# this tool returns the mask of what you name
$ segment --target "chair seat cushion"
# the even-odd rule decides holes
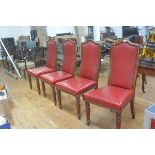
[[[55,71],[57,72],[53,72],[41,75],[40,78],[40,79],[46,83],[54,85],[56,85],[54,84],[60,81],[65,80],[74,76],[72,75],[62,71]]]
[[[119,111],[121,111],[126,105],[129,101],[133,95],[133,91],[131,90],[126,89],[118,87],[112,86],[105,86],[107,87],[103,87],[92,91],[84,95],[84,100],[92,103],[95,104],[102,106],[106,108],[113,109]]]
[[[50,68],[45,66],[45,67],[34,68],[32,69],[28,69],[28,74],[34,76],[34,77],[38,77],[43,74],[44,74],[55,71],[55,69]]]
[[[57,83],[56,86],[58,89],[73,95],[79,95],[91,89],[96,86],[96,82],[95,81],[80,77],[74,77],[76,78],[71,78],[67,80],[63,81]]]

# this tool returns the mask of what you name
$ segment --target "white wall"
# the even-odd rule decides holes
[[[111,26],[113,30],[114,31],[116,36],[119,38],[123,37],[122,36],[122,26]],[[104,32],[105,30],[105,26],[100,26],[99,30],[100,28],[100,33],[101,31]],[[84,26],[85,32],[87,36],[88,34],[88,26]]]
[[[70,33],[68,32],[75,34],[74,27],[75,26],[47,26],[47,30],[48,36],[56,36],[56,34],[63,33]]]
[[[138,26],[139,30],[140,28],[139,35],[142,35],[143,36],[143,40],[145,43],[146,40],[147,28],[144,26]]]
[[[113,31],[114,31],[116,36],[119,38],[121,38],[123,34],[122,33],[122,26],[112,26]]]
[[[30,26],[0,26],[0,38],[7,37],[14,37],[16,41],[20,35],[30,35]],[[75,26],[47,26],[47,32],[49,36],[54,36],[59,33],[70,33],[68,32],[75,34],[74,27]],[[112,28],[115,33],[117,37],[122,37],[122,26],[112,26]],[[144,26],[139,26],[139,28],[143,30],[141,30],[143,36],[145,37],[146,33],[146,28]],[[88,33],[88,26],[84,26],[84,31],[87,36]],[[100,26],[100,31],[104,31],[105,30],[105,26]]]
[[[17,40],[20,35],[30,35],[30,26],[0,26],[0,38],[7,37],[14,37],[15,40]],[[49,36],[54,36],[58,33],[75,33],[74,30],[74,26],[47,26],[47,31]]]
[[[0,38],[14,37],[15,40],[17,40],[20,35],[30,35],[30,27],[28,26],[0,26]]]
[[[26,35],[26,36],[30,35],[30,27],[28,26],[0,26],[0,38],[6,38],[13,37],[15,40],[16,41],[20,35]],[[1,51],[0,53],[0,61],[1,59]],[[1,50],[1,45],[0,48]]]

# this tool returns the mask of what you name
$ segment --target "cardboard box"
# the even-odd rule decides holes
[[[6,116],[10,115],[10,106],[8,100],[6,99],[7,100],[0,101],[0,116]]]

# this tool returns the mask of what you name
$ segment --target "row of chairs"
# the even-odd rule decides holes
[[[68,40],[63,43],[64,59],[63,57],[62,71],[57,71],[56,66],[57,54],[56,45],[55,41],[48,41],[48,57],[47,62],[45,67],[41,67],[28,70],[28,74],[30,87],[32,90],[32,84],[31,77],[36,77],[38,92],[40,96],[40,85],[39,80],[41,80],[42,85],[43,95],[46,96],[45,87],[45,83],[51,86],[53,94],[54,103],[56,106],[58,98],[58,101],[60,109],[62,108],[61,91],[65,92],[72,95],[76,97],[76,105],[78,120],[81,116],[80,107],[80,97],[82,96],[85,102],[86,111],[87,125],[90,125],[90,103],[112,110],[116,112],[116,128],[121,128],[121,114],[126,105],[130,102],[132,117],[134,120],[135,116],[134,102],[135,92],[136,76],[137,74],[139,46],[130,42],[126,41],[120,41],[112,46],[111,50],[110,69],[109,74],[108,85],[104,87],[98,88],[98,81],[100,64],[101,56],[101,45],[90,40],[88,40],[81,44],[81,58],[80,71],[78,76],[75,76],[76,58],[76,45],[74,41]]]

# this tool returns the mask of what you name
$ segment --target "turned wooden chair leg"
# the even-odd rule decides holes
[[[142,74],[142,92],[145,93],[145,74]]]
[[[39,80],[40,79],[36,78],[36,82],[38,91],[39,96],[41,94],[40,89],[40,85]]]
[[[145,84],[147,84],[147,79],[145,75]]]
[[[88,127],[90,124],[90,104],[87,102],[85,102],[85,106],[86,114],[86,119],[88,120],[86,120]]]
[[[32,83],[31,76],[29,74],[28,77],[29,81],[30,89],[32,89]]]
[[[57,94],[59,106],[60,109],[62,109],[61,96],[61,91],[57,89]]]
[[[55,106],[57,103],[56,99],[56,95],[55,86],[51,86],[52,90],[53,98]]]
[[[77,114],[79,121],[81,117],[80,106],[80,96],[76,96],[76,102]]]
[[[134,119],[135,118],[135,114],[134,101],[134,97],[133,97],[130,102],[130,105],[132,117]]]
[[[121,128],[121,112],[116,112],[116,128],[119,129]]]
[[[42,84],[42,88],[44,97],[46,97],[45,84],[42,80],[41,82]]]

